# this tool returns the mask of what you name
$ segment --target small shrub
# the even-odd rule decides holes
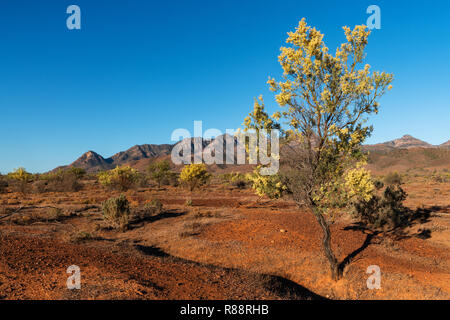
[[[11,182],[10,184],[13,191],[23,193],[27,193],[31,190],[30,189],[29,183],[33,181],[33,176],[32,174],[27,172],[24,168],[21,167],[7,174],[8,178],[12,181]]]
[[[391,172],[384,178],[384,182],[388,185],[398,185],[402,184],[402,176],[397,172]]]
[[[190,191],[194,190],[194,189],[206,184],[211,178],[211,174],[207,170],[206,165],[202,164],[192,164],[190,165],[186,165],[183,169],[180,175],[180,182],[185,185],[189,187]]]
[[[40,180],[39,180],[33,183],[33,192],[36,193],[43,193],[48,192],[48,185],[47,187],[48,181]]]
[[[377,230],[386,227],[390,229],[394,229],[402,226],[409,220],[408,209],[404,207],[403,202],[407,196],[406,192],[398,185],[388,185],[384,190],[381,195],[374,195],[368,200],[361,199],[353,204],[353,208],[352,215],[358,218],[362,224],[364,226],[369,229]]]
[[[379,180],[375,180],[373,183],[375,188],[377,189],[375,190],[379,190],[383,188],[384,187],[384,183],[383,182]]]
[[[94,239],[93,235],[90,233],[85,231],[81,231],[74,234],[70,237],[70,241],[76,243],[87,241]]]
[[[183,225],[183,231],[180,232],[179,235],[182,239],[183,238],[194,236],[199,234],[203,226],[203,224],[196,222],[188,222]]]
[[[60,169],[58,171],[43,175],[39,176],[40,180],[35,183],[34,186],[36,192],[76,192],[82,189],[82,186],[79,180],[85,175],[84,169],[76,168],[64,169],[66,170]]]
[[[239,189],[244,189],[246,188],[249,181],[245,175],[241,173],[228,173],[220,175],[220,178],[225,182],[231,186],[235,187]]]
[[[189,206],[189,207],[193,205],[192,199],[186,199],[185,204],[183,205],[188,206]]]
[[[60,218],[64,216],[62,209],[58,208],[51,208],[47,211],[46,216],[46,218],[47,220],[56,221],[60,219]]]
[[[177,178],[177,174],[174,172],[170,170],[170,162],[166,160],[150,164],[147,170],[151,180],[152,180],[158,184],[158,187],[161,187],[163,185],[172,185],[176,182]]]
[[[281,198],[286,188],[282,182],[280,177],[278,174],[272,175],[261,175],[257,167],[252,174],[247,174],[247,179],[251,183],[253,188],[258,196],[267,196],[272,199]]]
[[[125,230],[128,226],[130,219],[130,209],[129,202],[125,196],[122,194],[118,197],[113,197],[103,202],[102,207],[102,211],[104,220],[111,226],[117,229]]]
[[[99,173],[98,178],[99,182],[104,186],[109,188],[118,190],[122,191],[126,191],[131,188],[135,186],[139,178],[139,174],[137,170],[134,169],[129,166],[125,166],[121,167],[117,167],[111,170]]]
[[[433,172],[432,177],[431,175],[432,180],[439,183],[443,183],[450,182],[450,173],[442,172],[443,173]]]
[[[163,210],[163,205],[160,200],[156,199],[152,199],[151,201],[147,203],[143,206],[142,210],[139,211],[138,216],[140,220],[143,220],[156,215],[160,214]]]

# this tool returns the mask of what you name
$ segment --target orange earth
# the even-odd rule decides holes
[[[105,189],[92,180],[86,181],[83,190],[75,193],[20,194],[11,192],[0,195],[0,299],[322,299],[450,299],[450,184],[427,181],[418,178],[407,182],[404,187],[409,195],[406,205],[413,210],[427,213],[427,218],[416,222],[405,230],[400,237],[376,235],[372,238],[356,228],[351,228],[353,222],[345,215],[337,219],[332,228],[332,239],[334,248],[340,261],[350,260],[344,271],[343,279],[335,282],[329,278],[328,266],[321,249],[321,231],[312,213],[298,208],[288,200],[259,199],[250,189],[241,190],[218,182],[193,192],[173,187],[136,189],[125,192],[134,210],[157,197],[164,205],[164,212],[144,221],[135,222],[124,232],[106,228],[101,215],[101,202],[119,193]],[[66,288],[67,268],[72,265],[80,266],[81,273],[81,290],[70,290]],[[370,265],[379,265],[381,272],[381,289],[368,289],[366,281],[370,275],[365,272]],[[185,203],[190,198],[193,204]]]

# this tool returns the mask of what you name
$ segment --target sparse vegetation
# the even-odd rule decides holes
[[[22,193],[26,193],[30,191],[30,187],[29,183],[33,181],[33,175],[25,170],[26,169],[21,167],[9,173],[8,174],[7,176],[10,181],[10,185],[13,191]]]
[[[402,176],[397,172],[390,172],[392,173],[388,173],[384,179],[384,182],[388,185],[398,185],[402,184]]]
[[[249,181],[246,175],[241,173],[225,173],[225,174],[218,175],[220,179],[231,186],[235,187],[239,189],[244,189],[246,188]]]
[[[78,243],[91,240],[95,238],[94,237],[90,232],[84,231],[80,231],[78,232],[77,232],[70,237],[70,241],[76,243]]]
[[[39,193],[46,192],[74,192],[78,191],[82,189],[82,185],[80,181],[86,173],[84,169],[71,167],[67,169],[60,169],[55,172],[44,174],[39,175],[36,182],[33,185],[35,192]]]
[[[193,191],[194,189],[204,185],[210,181],[211,175],[207,170],[206,165],[202,164],[191,164],[185,166],[182,171],[180,175],[180,183],[188,187],[190,191]]]
[[[132,168],[129,166],[123,166],[121,167],[117,167],[111,170],[99,173],[98,178],[99,182],[104,186],[113,189],[121,191],[126,191],[131,188],[135,186],[139,178],[139,174],[137,170]]]
[[[150,217],[156,216],[157,215],[163,212],[163,205],[160,200],[156,199],[152,199],[152,200],[144,204],[144,205],[141,210],[139,210],[137,215],[139,219],[140,220],[144,220]]]
[[[102,205],[102,211],[104,220],[112,227],[123,230],[127,229],[130,219],[130,207],[129,202],[125,196],[122,194],[118,197],[113,197],[105,201]]]
[[[167,159],[162,161],[156,162],[149,165],[147,171],[151,179],[158,184],[158,187],[161,187],[163,185],[174,185],[177,179],[177,174],[170,169],[170,163]]]

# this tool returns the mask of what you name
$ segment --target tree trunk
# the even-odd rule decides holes
[[[339,267],[339,264],[332,250],[331,243],[331,235],[329,227],[322,213],[316,208],[311,208],[318,221],[322,229],[323,233],[322,243],[326,258],[328,259],[330,266],[331,275],[332,279],[336,281],[340,279],[342,275],[342,273]]]

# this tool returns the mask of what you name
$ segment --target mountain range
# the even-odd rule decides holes
[[[198,142],[202,144],[203,150],[207,150],[216,146],[220,142],[219,138],[208,140],[197,138],[188,138],[174,144],[150,144],[136,145],[125,151],[119,152],[108,158],[105,158],[99,154],[93,151],[89,151],[85,153],[68,166],[62,166],[55,169],[70,167],[76,167],[86,169],[87,172],[95,172],[112,169],[117,166],[128,165],[140,169],[144,168],[153,161],[163,159],[169,159],[171,153],[173,148],[178,145],[179,148],[185,146],[193,148],[194,142]],[[362,146],[366,150],[373,151],[388,152],[392,150],[403,149],[426,148],[441,148],[450,149],[450,140],[440,145],[433,145],[407,134],[400,138],[382,143]],[[229,157],[224,151],[225,160]],[[237,144],[235,139],[235,151]]]

